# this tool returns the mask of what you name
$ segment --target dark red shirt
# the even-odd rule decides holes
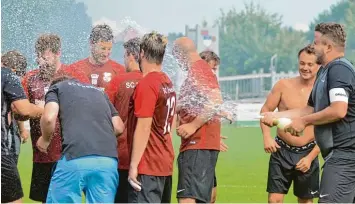
[[[74,63],[70,65],[71,72],[80,73],[80,75],[85,75],[89,79],[91,84],[100,88],[104,89],[107,87],[109,83],[114,77],[119,75],[125,73],[125,70],[124,66],[120,65],[120,64],[110,59],[109,61],[102,65],[95,65],[89,62],[89,58],[88,58],[81,60]]]
[[[89,78],[83,73],[85,72],[76,72],[75,69],[71,69],[70,66],[63,66],[57,71],[56,76],[57,77],[66,75],[64,76],[67,76],[72,77],[78,80],[82,83],[86,83],[89,84],[90,82]]]
[[[137,122],[137,118],[143,118],[152,117],[152,123],[148,143],[138,166],[138,173],[141,174],[155,176],[168,176],[172,175],[173,169],[174,154],[171,135],[171,124],[172,124],[175,111],[176,95],[172,82],[166,74],[162,72],[151,72],[144,77],[137,85],[129,105],[129,113],[127,127],[127,133],[128,153],[132,151],[133,138]]]
[[[198,115],[202,114],[204,109],[204,105],[210,101],[212,101],[216,94],[220,94],[220,91],[217,78],[213,73],[209,65],[203,60],[199,60],[192,65],[188,72],[188,76],[182,85],[178,102],[181,107],[178,112],[180,125],[192,122]],[[193,135],[186,139],[181,138],[180,152],[190,149],[201,149],[220,150],[220,136],[221,126],[219,117],[214,117],[197,130]]]
[[[119,114],[122,120],[125,125],[127,124],[129,103],[137,83],[144,77],[140,71],[133,71],[131,72],[125,73],[116,77],[112,79],[106,90],[105,90],[111,102],[115,107]],[[128,170],[129,168],[129,157],[127,143],[127,127],[124,131],[118,138],[118,153],[119,163],[118,168]]]
[[[61,136],[61,132],[59,120],[57,120],[53,137],[47,151],[49,153],[44,153],[40,152],[36,146],[37,141],[41,135],[40,123],[40,119],[30,119],[30,129],[32,145],[33,153],[33,162],[44,163],[55,162],[60,159],[62,149]],[[36,104],[40,101],[45,101],[45,95],[49,88],[50,84],[50,79],[46,79],[41,77],[39,73],[39,69],[30,72],[24,77],[23,82],[28,98],[31,103]]]

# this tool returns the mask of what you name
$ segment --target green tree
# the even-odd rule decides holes
[[[2,48],[3,52],[15,49],[23,53],[28,59],[29,64],[35,65],[35,59],[34,44],[40,34],[45,33],[54,33],[60,35],[62,42],[62,61],[65,63],[70,63],[79,59],[87,56],[89,52],[88,45],[88,39],[92,24],[91,18],[86,13],[86,8],[84,3],[78,3],[74,0],[48,0],[44,1],[32,0],[2,0],[1,9],[1,14]]]
[[[317,24],[323,22],[336,22],[340,23],[344,25],[347,33],[346,52],[346,57],[355,63],[355,2],[350,0],[343,0],[331,6],[329,10],[324,11],[318,15],[315,19],[310,25],[310,30],[307,35],[307,39],[312,43],[314,36],[314,29]]]
[[[306,44],[306,39],[304,33],[293,30],[289,28],[282,27],[282,17],[275,13],[268,13],[258,5],[252,4],[246,4],[244,10],[237,12],[234,7],[226,13],[221,10],[221,16],[216,22],[220,28],[220,38],[221,68],[220,72],[221,76],[241,74],[247,74],[259,70],[263,68],[265,72],[269,72],[270,59],[274,54],[278,54],[277,67],[277,71],[286,71],[295,67],[297,57],[296,52]]]

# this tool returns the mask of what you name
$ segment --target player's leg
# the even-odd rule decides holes
[[[86,203],[114,203],[115,197],[119,183],[119,177],[117,169],[117,159],[108,157],[96,156],[87,156],[83,157],[80,163],[83,168],[83,177],[86,184],[86,187],[84,191],[86,198]]]
[[[268,179],[267,183],[268,201],[270,203],[283,203],[283,201],[285,194],[287,194],[292,182],[292,165],[293,164],[288,161],[287,160],[289,153],[285,148],[281,147],[278,151],[271,154],[269,162]]]
[[[310,168],[306,173],[296,170],[295,174],[294,183],[294,194],[298,199],[298,203],[313,203],[313,198],[318,198],[319,194],[319,175],[320,173],[318,156],[316,159],[312,161]],[[307,155],[310,152],[306,152],[302,157]]]
[[[47,196],[46,203],[80,203],[82,198],[81,193],[83,188],[84,188],[80,170],[76,162],[77,159],[69,160],[69,161],[63,156],[57,163],[53,174],[51,178]]]
[[[8,202],[17,203],[22,203],[23,192],[20,177],[15,160],[14,156],[12,155],[2,155],[1,158],[1,203],[10,203]]]
[[[44,203],[46,202],[47,195],[49,187],[53,169],[55,165],[55,163],[39,163],[33,162],[32,174],[29,199],[30,198],[32,200]]]
[[[211,197],[214,180],[215,170],[217,160],[219,151],[209,150],[187,150],[179,154],[178,163],[178,168],[179,170],[177,196],[179,203],[190,203],[203,202],[207,203],[211,201]]]
[[[165,181],[165,177],[161,176],[160,176],[138,175],[137,181],[138,180],[141,184],[141,191],[138,191],[134,190],[132,186],[129,186],[128,191],[128,202],[131,203],[161,203],[162,201],[164,191]]]
[[[211,203],[215,203],[217,195],[217,182],[216,175],[215,173],[214,180],[214,185],[212,191],[211,199]]]
[[[119,183],[115,199],[115,203],[128,203],[128,189],[129,185],[128,180],[128,170],[119,169]]]
[[[355,162],[350,160],[330,157],[324,164],[320,188],[319,203],[349,203],[353,202],[355,195]]]

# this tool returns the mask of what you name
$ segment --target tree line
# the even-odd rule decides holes
[[[236,11],[235,7],[225,11],[221,10],[221,14],[214,24],[220,28],[220,55],[221,59],[220,76],[247,74],[264,69],[264,72],[269,72],[270,59],[274,54],[278,54],[277,63],[277,72],[295,70],[297,63],[297,54],[299,49],[312,42],[314,26],[319,22],[332,21],[345,24],[347,34],[346,55],[350,60],[355,61],[355,2],[350,0],[343,0],[331,6],[327,11],[319,14],[309,26],[310,30],[306,32],[298,31],[282,25],[282,18],[280,14],[268,12],[259,5],[253,3],[245,4],[243,11]],[[84,3],[80,3],[73,0],[48,0],[44,1],[30,0],[2,0],[1,7],[1,33],[1,46],[2,52],[16,49],[25,54],[30,64],[35,67],[34,43],[41,33],[56,33],[62,37],[62,57],[63,63],[70,63],[88,56],[89,52],[88,38],[92,27],[92,19],[86,13],[87,8]],[[121,42],[114,45],[112,57],[121,62],[123,50]],[[170,33],[168,37],[169,41],[173,41],[183,33]]]

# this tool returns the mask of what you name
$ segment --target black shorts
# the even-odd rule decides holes
[[[322,203],[354,203],[355,199],[355,160],[350,160],[335,158],[330,157],[325,163],[323,167],[323,171],[321,180],[319,202]]]
[[[278,151],[271,154],[269,164],[268,177],[267,188],[267,192],[274,193],[287,194],[293,180],[294,190],[293,194],[299,198],[306,199],[318,198],[319,194],[319,162],[318,157],[312,161],[309,171],[305,173],[295,169],[296,165],[301,159],[309,154],[312,150],[314,146],[306,150],[296,152],[286,147],[279,143],[281,147]]]
[[[218,157],[219,151],[213,150],[187,150],[180,153],[177,160],[178,164],[178,177],[177,194],[177,198],[192,198],[199,202],[209,203],[211,200],[211,195],[214,184],[215,169]]]
[[[115,198],[115,203],[128,203],[128,189],[129,185],[128,180],[128,170],[118,169],[119,175],[119,184]]]
[[[22,187],[20,177],[15,159],[16,156],[11,154],[12,155],[2,155],[1,158],[1,203],[6,203],[10,202],[15,201],[22,198],[24,196]]]
[[[141,187],[141,191],[135,191],[132,186],[129,185],[128,190],[128,203],[169,203],[171,202],[172,180],[172,176],[156,176],[142,175],[138,175],[138,181],[142,184]]]
[[[52,175],[55,169],[55,166],[56,162],[46,163],[39,163],[33,162],[32,176],[31,180],[30,193],[29,198],[32,200],[44,203],[46,202],[47,195]]]

